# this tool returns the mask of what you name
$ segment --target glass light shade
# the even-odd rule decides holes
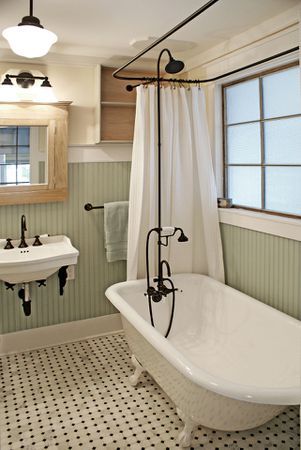
[[[19,100],[17,93],[16,87],[13,85],[0,85],[0,101],[3,102],[15,102]]]
[[[35,102],[46,103],[54,103],[58,101],[53,91],[53,88],[51,87],[41,87],[37,89],[36,90],[34,100]]]
[[[43,56],[47,54],[51,46],[57,41],[57,37],[54,33],[38,26],[26,25],[21,26],[16,26],[7,28],[3,31],[2,35],[8,42],[12,50],[15,54],[29,58],[34,58]]]

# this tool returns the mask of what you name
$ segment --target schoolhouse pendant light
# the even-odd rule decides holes
[[[45,29],[40,23],[40,21],[37,17],[33,16],[33,0],[29,0],[29,15],[22,18],[22,21],[16,26],[10,27],[3,30],[2,35],[8,42],[13,52],[18,55],[28,58],[34,58],[43,56],[47,54],[50,48],[57,40],[57,36],[52,32]]]

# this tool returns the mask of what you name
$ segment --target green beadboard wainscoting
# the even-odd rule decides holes
[[[0,206],[0,237],[20,238],[20,216],[25,213],[27,220],[28,236],[47,233],[52,234],[65,234],[71,238],[73,244],[80,251],[75,280],[67,282],[63,296],[59,296],[57,274],[47,279],[47,287],[39,287],[31,283],[32,313],[30,317],[24,316],[17,289],[13,292],[6,290],[4,284],[0,281],[0,334],[100,316],[116,312],[104,294],[106,287],[126,278],[126,265],[124,261],[107,264],[104,247],[103,210],[84,211],[84,204],[89,202],[97,206],[109,201],[127,200],[129,190],[130,162],[113,162],[111,163],[79,163],[69,164],[69,198],[66,202],[31,205]],[[227,284],[301,320],[301,242],[286,239],[225,224],[221,224],[224,258]]]
[[[48,233],[53,235],[58,234],[64,234],[71,238],[72,243],[80,251],[75,280],[67,282],[63,296],[59,296],[57,273],[47,280],[47,287],[38,287],[35,283],[31,283],[32,313],[30,317],[25,317],[18,294],[18,287],[14,292],[5,290],[4,283],[0,282],[0,334],[100,316],[116,312],[111,304],[105,297],[104,293],[107,286],[125,279],[126,273],[126,265],[124,261],[107,263],[104,248],[103,210],[95,210],[88,212],[84,210],[84,204],[89,202],[95,205],[101,205],[105,202],[124,200],[128,200],[130,169],[130,162],[111,162],[109,163],[79,163],[69,164],[69,198],[66,202],[28,205],[6,206],[0,206],[0,238],[10,237],[15,238],[20,238],[20,219],[22,214],[26,214],[27,222],[27,236]]]
[[[301,242],[225,224],[221,224],[226,280],[227,284],[247,294],[296,318],[301,319]]]

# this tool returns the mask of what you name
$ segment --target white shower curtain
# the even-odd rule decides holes
[[[173,273],[199,273],[208,275],[220,281],[224,282],[224,273],[221,242],[218,218],[217,198],[211,156],[206,116],[204,92],[198,87],[187,88],[161,88],[162,172],[162,226],[173,226],[182,227],[190,242],[179,243],[176,237],[171,238],[169,247],[162,250],[162,256],[169,261]],[[139,85],[137,89],[137,103],[130,188],[128,246],[127,279],[145,278],[145,246],[147,232],[157,225],[157,134],[156,87],[150,86],[146,88]],[[157,236],[155,232],[151,245],[151,274],[156,275],[155,260],[157,247],[155,243]]]

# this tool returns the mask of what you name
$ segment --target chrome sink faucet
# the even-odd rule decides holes
[[[21,217],[21,240],[19,245],[18,248],[24,248],[28,247],[28,246],[25,240],[25,231],[27,231],[26,222],[26,218],[24,214]]]

